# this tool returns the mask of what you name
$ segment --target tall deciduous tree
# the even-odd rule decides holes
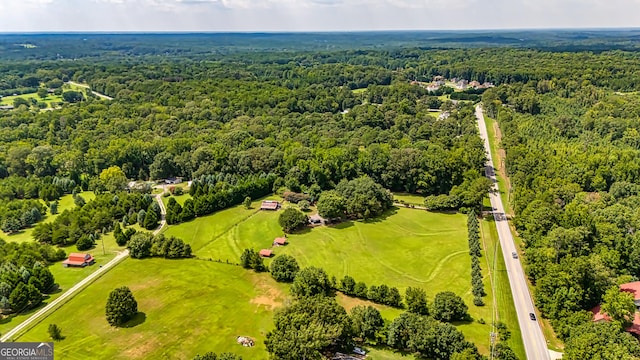
[[[279,222],[284,232],[290,233],[304,226],[308,223],[308,217],[303,213],[297,209],[292,207],[288,207],[282,212],[279,217]]]
[[[602,311],[610,317],[613,323],[617,324],[622,329],[623,329],[630,325],[633,320],[635,314],[636,308],[633,295],[629,292],[621,291],[617,285],[608,289],[603,296]]]
[[[295,258],[289,255],[284,254],[278,256],[274,259],[270,265],[270,272],[272,276],[276,281],[283,282],[292,282],[297,274],[299,270],[299,266]]]
[[[423,289],[419,288],[412,287],[408,287],[405,293],[405,301],[407,305],[407,310],[410,312],[421,315],[428,315],[427,294]]]
[[[351,337],[351,325],[350,320],[344,308],[337,303],[334,298],[318,296],[319,297],[306,297],[296,301],[291,305],[277,310],[274,316],[275,329],[269,332],[266,337],[265,344],[269,352],[274,358],[285,360],[320,359],[322,352],[330,346],[340,346],[347,343]]]
[[[351,311],[350,317],[351,317],[354,333],[355,336],[365,340],[375,341],[384,327],[384,321],[379,311],[375,308],[371,306],[356,306]]]
[[[467,312],[468,308],[461,297],[450,291],[446,291],[436,294],[432,308],[433,317],[436,319],[447,322],[463,320],[467,317]]]
[[[333,190],[321,192],[319,199],[317,203],[317,207],[319,215],[326,219],[340,218],[344,215],[345,207],[344,202],[344,198],[335,191]]]
[[[104,187],[110,192],[114,192],[125,189],[128,181],[126,176],[120,167],[116,166],[112,166],[108,168],[101,171],[99,178]]]
[[[318,295],[322,295],[326,296],[331,295],[332,291],[330,282],[327,275],[323,269],[315,267],[309,267],[301,270],[296,275],[291,288],[291,293],[295,296],[299,298]]]

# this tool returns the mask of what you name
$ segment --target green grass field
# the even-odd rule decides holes
[[[47,328],[49,324],[54,323],[61,327],[65,339],[55,345],[56,359],[190,359],[196,354],[211,351],[221,352],[226,351],[237,353],[247,359],[268,359],[268,354],[264,346],[264,337],[272,327],[272,310],[281,304],[288,290],[286,285],[276,283],[268,274],[255,274],[240,267],[199,260],[129,259],[102,277],[19,339],[21,341],[48,341]],[[118,286],[129,286],[138,302],[138,309],[142,313],[132,327],[114,328],[109,326],[104,315],[104,308],[109,292]],[[249,336],[256,339],[256,347],[248,348],[237,345],[235,340],[238,335]]]
[[[129,259],[104,276],[19,339],[23,341],[46,341],[46,325],[55,323],[62,327],[66,339],[56,346],[56,355],[63,358],[142,358],[146,357],[185,358],[208,351],[232,351],[252,359],[268,358],[262,340],[271,325],[273,306],[281,303],[286,296],[288,286],[274,283],[267,274],[256,275],[224,262],[237,263],[244,248],[271,248],[272,239],[283,234],[277,222],[279,212],[258,211],[260,201],[255,201],[250,209],[238,206],[185,223],[168,227],[164,234],[178,236],[191,244],[197,259],[174,261],[157,259],[140,261]],[[487,306],[477,307],[472,304],[470,264],[466,234],[466,216],[457,214],[440,214],[413,209],[399,208],[374,221],[345,222],[334,226],[320,226],[289,236],[289,246],[273,248],[276,254],[286,253],[295,256],[302,267],[313,265],[322,267],[331,275],[339,278],[347,274],[370,285],[385,284],[398,287],[402,293],[409,286],[417,286],[425,289],[431,299],[438,292],[448,290],[458,293],[468,305],[473,322],[456,324],[469,340],[476,343],[481,353],[488,354],[493,299],[491,294],[484,298]],[[121,285],[131,286],[147,319],[133,328],[111,329],[104,319],[104,300],[110,290]],[[413,359],[407,356],[384,349],[371,349],[371,359]],[[258,346],[249,350],[234,343],[236,335],[254,336],[258,341]],[[370,302],[338,295],[338,301],[347,309]],[[375,305],[389,322],[398,316],[401,310]],[[487,266],[483,266],[487,293],[491,293]],[[207,259],[222,260],[222,264]],[[483,318],[487,324],[477,323]]]
[[[29,227],[31,228],[24,229],[18,232],[11,234],[7,234],[0,230],[0,237],[6,241],[11,242],[22,242],[29,241],[33,240],[32,235],[33,227]],[[69,194],[62,197],[59,201],[58,210],[58,214],[51,215],[48,209],[46,217],[41,222],[50,222],[54,221],[57,216],[62,212],[67,209],[71,209],[75,206],[72,195]],[[95,198],[95,194],[91,191],[86,191],[79,194],[85,199],[87,203]],[[44,204],[44,201],[40,201]]]
[[[484,325],[474,321],[457,325],[484,353],[488,352],[492,296],[485,297],[486,307],[472,306],[470,271],[470,260],[466,235],[466,217],[458,214],[449,215],[404,208],[399,208],[382,220],[347,222],[334,226],[324,226],[306,230],[301,233],[289,235],[289,245],[273,248],[275,255],[286,253],[294,256],[303,267],[312,265],[324,268],[329,275],[340,278],[347,274],[370,285],[386,284],[397,287],[403,292],[409,286],[423,287],[431,298],[439,291],[451,290],[461,295],[470,308],[471,317],[476,320],[481,318],[488,322]],[[192,244],[194,254],[200,258],[237,262],[244,248],[271,248],[273,238],[284,235],[277,221],[278,212],[257,211],[258,201],[249,211],[239,206],[219,212],[211,216],[196,219],[191,222],[169,227],[164,234],[177,236]],[[391,320],[399,313],[392,308],[387,317]],[[491,289],[487,280],[487,293]]]
[[[28,101],[35,98],[38,102],[42,102],[46,103],[49,108],[55,107],[57,103],[63,102],[62,95],[57,95],[49,94],[45,99],[41,98],[35,93],[27,93],[29,94],[24,94],[13,96],[7,96],[0,98],[0,105],[14,105],[14,100],[18,98],[22,98]]]

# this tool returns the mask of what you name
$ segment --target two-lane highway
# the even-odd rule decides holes
[[[486,176],[493,181],[494,191],[490,193],[490,200],[502,250],[519,323],[526,353],[527,359],[532,360],[549,360],[550,356],[544,336],[537,320],[531,320],[530,313],[535,314],[535,310],[520,260],[513,258],[512,253],[517,251],[500,197],[489,142],[487,130],[481,106],[476,105],[476,114],[480,135],[483,140],[488,158],[485,169]]]

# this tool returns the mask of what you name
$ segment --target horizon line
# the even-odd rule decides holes
[[[124,31],[112,30],[94,30],[90,31],[78,30],[54,30],[32,31],[0,31],[0,35],[81,35],[86,34],[109,35],[146,34],[150,35],[189,34],[292,34],[318,34],[373,33],[410,33],[429,32],[433,33],[440,32],[507,32],[522,31],[526,32],[549,31],[629,31],[640,30],[640,27],[543,27],[537,28],[534,27],[530,28],[489,28],[467,29],[373,29],[351,30],[172,30],[168,31],[162,30],[128,30]]]

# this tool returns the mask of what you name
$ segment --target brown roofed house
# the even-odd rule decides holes
[[[92,265],[95,261],[94,257],[90,254],[78,253],[70,253],[68,259],[63,262],[63,266],[66,267],[74,266],[79,267],[84,267],[88,265]]]
[[[287,239],[284,237],[279,237],[274,239],[273,245],[278,246],[282,246],[287,244]]]
[[[263,210],[277,210],[280,208],[280,204],[278,201],[270,200],[266,200],[262,202],[261,205],[260,209]]]
[[[635,335],[636,337],[640,337],[640,281],[635,281],[637,282],[626,283],[619,286],[621,292],[627,292],[632,294],[634,298],[634,303],[636,307],[636,311],[633,318],[630,326],[626,328],[626,331],[631,333]],[[593,319],[594,322],[605,321],[610,321],[610,317],[606,313],[602,312],[600,304],[591,310],[594,314]]]
[[[266,249],[262,249],[261,251],[260,249],[259,255],[263,257],[271,257],[273,254],[272,250]]]

